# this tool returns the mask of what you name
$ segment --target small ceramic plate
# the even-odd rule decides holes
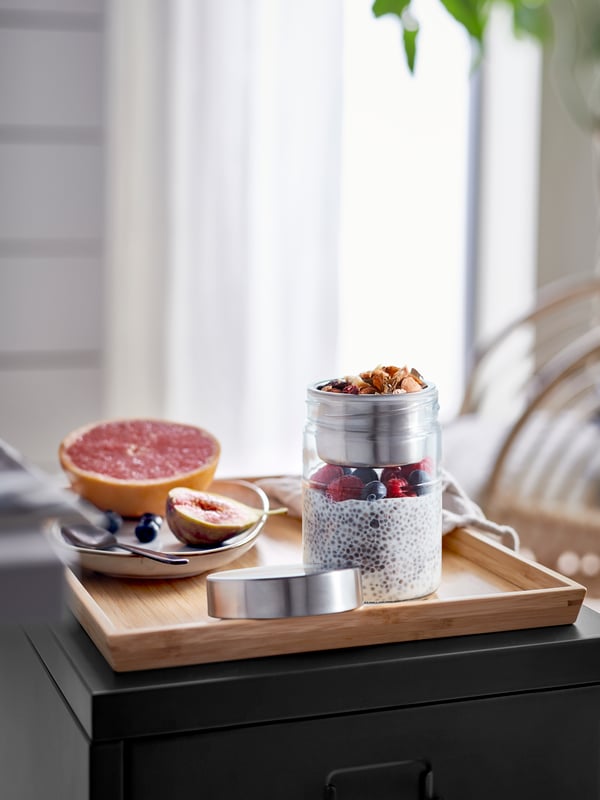
[[[266,512],[252,528],[228,539],[219,545],[205,548],[195,548],[184,544],[177,539],[164,521],[156,538],[147,545],[151,549],[174,555],[182,555],[189,559],[189,564],[164,564],[126,551],[114,550],[101,551],[71,545],[63,538],[58,521],[54,520],[50,523],[50,538],[63,562],[72,567],[90,570],[116,577],[157,579],[187,577],[201,574],[213,569],[222,567],[234,561],[253,547],[267,519]],[[216,480],[211,484],[209,491],[229,497],[252,507],[269,511],[269,502],[267,496],[257,485],[243,481]],[[124,542],[141,546],[134,533],[136,521],[126,521],[116,536]]]

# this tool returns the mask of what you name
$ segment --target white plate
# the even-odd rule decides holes
[[[62,536],[59,523],[54,519],[50,525],[50,538],[63,562],[72,567],[78,567],[116,577],[157,579],[187,577],[201,574],[213,569],[222,567],[232,562],[252,548],[267,519],[266,512],[252,528],[228,539],[220,545],[200,549],[188,546],[178,540],[164,521],[156,538],[147,545],[150,549],[174,555],[183,555],[190,560],[188,564],[164,564],[139,555],[119,550],[101,551],[71,545]],[[267,512],[269,508],[269,501],[263,490],[251,483],[240,481],[217,480],[211,484],[209,491],[226,496]],[[134,533],[136,522],[126,521],[116,537],[123,542],[141,546]]]

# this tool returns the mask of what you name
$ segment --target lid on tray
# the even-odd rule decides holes
[[[262,619],[307,616],[341,612],[355,609],[363,603],[359,568],[325,569],[303,565],[277,566],[237,569],[212,573],[207,576],[208,615],[212,617],[227,619]]]

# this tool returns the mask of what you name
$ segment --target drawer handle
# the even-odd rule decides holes
[[[413,760],[393,761],[333,770],[327,775],[324,793],[324,800],[343,800],[342,795],[335,782],[339,776],[355,774],[384,769],[416,766],[420,766],[422,771],[419,777],[419,795],[414,800],[444,800],[434,793],[434,779],[432,767],[428,761],[421,759]]]

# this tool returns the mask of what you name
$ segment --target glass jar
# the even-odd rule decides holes
[[[360,567],[364,602],[374,603],[415,599],[435,592],[441,581],[442,494],[440,471],[440,435],[437,388],[430,384],[416,392],[379,395],[372,394],[356,395],[321,391],[322,382],[309,386],[303,452],[303,562],[323,568]]]

